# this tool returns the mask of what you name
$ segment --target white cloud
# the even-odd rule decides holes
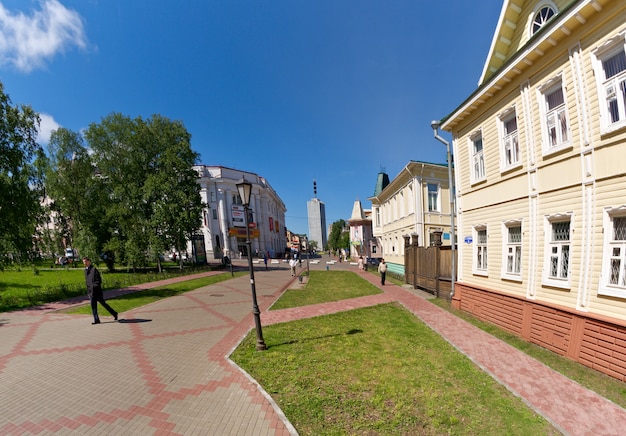
[[[41,144],[48,144],[49,142],[52,131],[57,130],[60,126],[54,119],[50,114],[40,113],[40,126],[37,137],[37,142]]]
[[[51,59],[56,54],[63,51],[68,47],[74,46],[84,49],[87,44],[82,18],[77,12],[68,9],[57,0],[40,0],[41,9],[33,11],[31,16],[27,16],[21,12],[13,13],[9,11],[0,2],[0,65],[12,65],[18,69],[27,73],[44,65],[46,60]]]

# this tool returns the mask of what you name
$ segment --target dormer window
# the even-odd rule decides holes
[[[555,9],[552,6],[546,5],[541,7],[535,15],[532,23],[531,30],[531,34],[535,34],[539,29],[553,17],[556,13]]]

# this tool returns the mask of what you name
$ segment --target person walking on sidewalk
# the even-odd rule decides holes
[[[94,318],[92,325],[100,323],[97,306],[98,302],[113,316],[116,321],[118,320],[118,313],[106,303],[103,295],[101,275],[96,267],[92,265],[91,260],[87,257],[83,257],[83,263],[85,266],[85,278],[87,291],[91,304],[92,313]]]
[[[289,262],[289,265],[291,269],[291,273],[292,277],[295,276],[296,276],[296,267],[298,263],[294,256]]]
[[[385,285],[385,281],[386,277],[387,266],[383,258],[381,260],[378,267],[378,272],[380,273],[381,281],[381,285]]]

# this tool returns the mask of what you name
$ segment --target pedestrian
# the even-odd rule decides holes
[[[94,319],[92,325],[101,323],[98,315],[97,304],[98,302],[113,316],[116,321],[118,320],[118,313],[106,303],[103,295],[101,275],[96,267],[92,265],[91,260],[87,257],[83,257],[83,263],[85,266],[85,278],[88,296],[90,300],[92,312]]]
[[[364,265],[364,261],[362,256],[359,256],[358,263],[359,272],[363,272]]]
[[[381,285],[385,285],[385,281],[386,277],[387,266],[383,258],[381,260],[378,267],[378,272],[380,273],[381,281]]]
[[[296,271],[297,261],[294,256],[289,262],[290,267],[291,269],[291,273],[292,277],[296,275]]]
[[[265,252],[264,255],[264,260],[265,268],[267,271],[268,267],[268,259],[267,252]]]

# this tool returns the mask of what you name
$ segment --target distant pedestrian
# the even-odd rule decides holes
[[[87,257],[83,257],[83,263],[85,266],[85,278],[88,295],[91,303],[91,307],[94,320],[91,325],[100,324],[97,307],[98,302],[113,316],[116,321],[118,320],[118,313],[106,303],[103,295],[101,275],[96,267],[92,265],[91,260]]]
[[[358,265],[359,272],[363,272],[364,266],[364,261],[362,256],[359,256],[358,263],[357,261]]]
[[[266,252],[265,251],[263,259],[264,258],[265,269],[267,270],[268,268],[268,257]]]
[[[381,281],[381,285],[385,285],[386,273],[387,269],[387,265],[384,260],[385,259],[381,259],[381,260],[378,267],[378,272],[380,273]]]
[[[292,258],[289,262],[290,267],[291,269],[291,273],[292,277],[296,275],[296,267],[298,263],[296,259],[294,258]]]

